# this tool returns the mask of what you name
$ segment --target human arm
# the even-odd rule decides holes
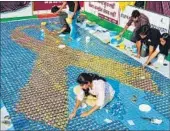
[[[88,111],[83,113],[81,116],[84,117],[88,116],[100,108],[102,108],[104,104],[105,96],[105,82],[101,80],[99,80],[98,82],[97,80],[96,88],[98,89],[96,89],[98,96],[97,94],[97,98],[96,105],[93,107]]]
[[[123,29],[119,34],[119,36],[122,36],[132,23],[133,22],[132,18],[130,18],[126,25]]]
[[[145,68],[153,58],[155,58],[159,52],[160,51],[155,50],[150,57],[148,57],[147,61],[144,63],[143,68]]]
[[[69,119],[71,119],[76,116],[77,109],[78,109],[81,104],[81,101],[77,99],[76,102],[73,112],[70,114]]]
[[[126,25],[123,30],[119,33],[120,38],[121,37],[129,27],[130,26]]]
[[[74,13],[72,17],[73,18],[76,13],[78,8],[78,3],[79,5],[78,1],[74,1],[75,6],[74,7]]]
[[[86,117],[90,115],[94,112],[100,108],[100,106],[95,105],[95,106],[90,109],[90,110],[85,112],[81,114],[81,117]]]
[[[62,9],[66,6],[67,2],[65,1],[64,1],[60,8],[56,13],[60,13]]]
[[[72,113],[70,114],[69,118],[71,119],[76,116],[76,113],[83,100],[85,95],[84,91],[80,88],[79,87],[74,89],[76,93],[76,89],[79,91],[75,94],[77,95],[76,102],[75,106]]]

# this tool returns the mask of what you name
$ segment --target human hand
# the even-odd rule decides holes
[[[70,120],[76,116],[76,112],[72,112],[69,117]]]
[[[81,114],[81,117],[86,117],[90,115],[89,112],[85,112]]]
[[[143,66],[143,70],[147,65],[147,63],[144,63]]]
[[[125,33],[121,32],[119,33],[119,37],[123,37],[121,36]]]
[[[59,9],[55,14],[59,15],[61,11]]]

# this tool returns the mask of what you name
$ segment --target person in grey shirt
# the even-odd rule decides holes
[[[123,30],[119,33],[119,36],[122,36],[124,33],[129,27],[130,26],[131,26],[133,22],[135,27],[135,28],[132,35],[131,40],[132,42],[136,43],[136,32],[141,26],[146,25],[150,25],[150,23],[148,17],[142,13],[141,14],[138,10],[134,10],[132,13],[130,18]]]
[[[66,12],[62,12],[62,11],[58,13],[56,12],[60,9],[56,6],[53,6],[51,10],[52,13],[57,13],[59,16],[59,20],[62,27],[60,31],[56,32],[59,34],[64,33],[62,34],[70,33],[70,28],[67,22],[66,21],[67,16],[68,18],[68,14]]]

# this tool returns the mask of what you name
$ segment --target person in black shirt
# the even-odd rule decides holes
[[[65,12],[60,11],[59,14],[59,19],[61,26],[62,24],[62,28],[58,33],[57,31],[58,34],[63,33],[63,34],[70,33],[70,28],[67,22],[66,21],[67,16],[68,18],[68,14]],[[51,9],[52,14],[53,13],[56,13],[59,9],[57,6],[53,6]]]
[[[163,56],[167,56],[168,55],[168,51],[170,48],[170,35],[167,33],[163,33],[161,36],[160,41],[159,39],[159,44],[155,51],[154,51],[150,57],[149,56],[147,60],[144,64],[143,67],[145,68],[151,60],[155,58],[159,53],[165,55]]]
[[[76,39],[78,37],[77,26],[76,27],[77,18],[79,14],[79,12],[81,8],[80,7],[80,3],[77,1],[65,1],[57,12],[58,14],[67,4],[69,8],[69,12],[68,15],[71,20],[69,20],[73,22],[69,23],[69,25],[71,29],[70,33],[70,37],[73,39]]]
[[[78,1],[73,2],[75,1],[67,1],[67,5],[69,6],[69,11],[74,12],[75,15],[76,13],[76,12],[80,10],[80,8],[81,10],[80,5]]]
[[[161,36],[160,31],[154,28],[150,28],[150,26],[148,25],[144,25],[140,27],[137,32],[137,40],[136,44],[137,48],[137,56],[135,57],[140,58],[141,54],[141,46],[142,44],[146,44],[148,46],[149,50],[149,56],[151,56],[151,55],[157,47],[159,43],[159,41]]]

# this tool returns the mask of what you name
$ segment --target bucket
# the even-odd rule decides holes
[[[112,37],[110,41],[111,44],[119,44],[123,42],[124,38],[119,38],[121,39],[117,40],[116,37]]]
[[[114,38],[112,38],[110,42],[111,44],[118,45],[118,41]]]
[[[110,32],[110,36],[111,38],[119,34],[115,31],[110,31],[109,34]]]

